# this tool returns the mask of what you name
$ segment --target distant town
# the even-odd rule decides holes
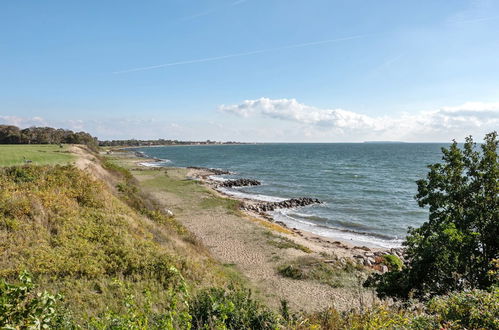
[[[128,140],[113,140],[99,141],[99,146],[153,146],[176,145],[227,145],[244,144],[240,142],[230,141],[225,142],[208,140],[204,141],[191,141],[169,140],[162,139],[152,140],[143,140],[132,139]]]

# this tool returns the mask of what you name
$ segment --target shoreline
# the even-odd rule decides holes
[[[374,243],[371,245],[364,242],[350,240],[340,237],[330,237],[318,234],[311,231],[291,226],[275,218],[267,212],[255,212],[242,207],[240,211],[247,216],[261,220],[280,227],[284,230],[290,231],[303,240],[319,245],[327,250],[331,249],[335,250],[340,249],[345,251],[341,254],[363,265],[383,272],[383,269],[375,266],[378,264],[374,259],[386,254],[392,254],[402,259],[404,258],[404,251],[403,247],[386,247],[378,246]],[[188,177],[199,181],[214,193],[219,196],[237,201],[246,205],[256,205],[264,201],[248,197],[238,196],[225,192],[218,187],[219,181],[209,178],[216,175],[231,173],[230,171],[221,170],[202,167],[172,167],[157,165],[153,164],[164,162],[166,160],[149,157],[142,152],[138,152],[125,150],[141,161],[137,161],[136,165],[146,169],[152,169],[179,168],[188,170]]]
[[[350,242],[332,239],[287,226],[275,221],[268,215],[245,211],[241,206],[242,201],[217,191],[214,186],[202,179],[214,174],[208,169],[161,166],[141,166],[140,163],[155,164],[154,160],[137,157],[133,152],[124,152],[116,158],[117,163],[123,165],[132,173],[144,193],[165,212],[169,211],[218,262],[236,272],[263,301],[273,308],[278,309],[282,300],[288,301],[292,310],[317,311],[327,306],[334,306],[340,310],[348,310],[352,308],[375,304],[377,299],[371,290],[360,285],[370,273],[384,273],[389,270],[385,255],[392,254],[401,255],[400,251],[354,245]],[[295,269],[301,274],[299,278],[289,275],[285,269]]]
[[[367,251],[384,252],[398,251],[403,249],[399,247],[394,247],[390,248],[377,246],[368,246],[362,242],[350,241],[336,237],[329,237],[306,230],[290,226],[284,222],[276,219],[268,212],[256,212],[244,207],[240,210],[246,214],[253,217],[257,217],[270,222],[284,228],[292,231],[302,237],[318,241],[322,243],[326,243],[333,244],[346,249]],[[262,203],[266,203],[261,200],[233,195],[222,190],[217,185],[217,181],[210,178],[210,176],[217,175],[212,169],[206,168],[201,169],[197,168],[193,169],[188,167],[187,169],[191,170],[193,177],[200,180],[205,185],[218,194],[226,198],[236,200],[247,205],[253,205]],[[295,209],[306,206],[289,207],[288,209]]]
[[[314,226],[314,224],[303,223],[290,217],[295,224],[288,224],[281,219],[277,219],[277,214],[273,215],[268,213],[273,212],[277,213],[280,210],[291,210],[310,205],[302,205],[297,207],[293,207],[277,208],[269,212],[252,212],[247,209],[243,211],[252,215],[256,215],[274,223],[276,223],[288,229],[298,230],[309,234],[318,236],[325,240],[332,240],[339,241],[353,247],[360,247],[378,250],[389,251],[404,251],[402,244],[390,246],[383,245],[390,245],[389,240],[379,239],[383,242],[386,242],[386,244],[376,242],[376,234],[361,233],[346,229],[333,228],[326,226],[315,225],[333,234],[329,235],[312,231],[314,230],[303,228]],[[229,187],[219,187],[220,183],[226,180],[219,180],[212,178],[221,175],[234,174],[229,170],[223,170],[205,167],[189,166],[177,168],[195,169],[202,171],[196,177],[213,190],[225,197],[239,201],[250,207],[259,204],[267,204],[271,202],[277,202],[290,200],[282,197],[266,196],[270,199],[257,198],[258,195],[251,197],[251,193],[239,192],[235,191],[231,192]],[[137,164],[146,168],[164,167],[172,167],[154,164],[166,164],[171,162],[171,160],[157,158],[149,156],[141,151],[136,151],[126,150],[133,147],[122,148],[122,149],[145,161]],[[358,239],[361,237],[369,237],[372,239],[364,240]],[[285,218],[287,214],[281,213]],[[349,240],[348,236],[352,236]]]

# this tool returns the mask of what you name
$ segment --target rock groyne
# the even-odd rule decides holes
[[[246,204],[241,207],[246,210],[255,212],[260,213],[273,211],[277,209],[287,208],[291,208],[307,206],[313,204],[319,204],[322,202],[316,198],[303,197],[299,198],[294,198],[282,201],[276,202],[265,202],[254,204]]]

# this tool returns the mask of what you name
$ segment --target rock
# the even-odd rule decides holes
[[[224,181],[217,186],[221,187],[228,188],[234,187],[251,186],[261,185],[261,182],[251,179],[246,179],[242,178],[240,179]]]
[[[322,262],[327,263],[334,263],[337,261],[333,260],[325,260]]]
[[[170,217],[174,216],[174,214],[171,210],[167,209],[164,209],[164,213],[168,216]]]
[[[369,258],[365,259],[364,260],[364,265],[367,266],[371,267],[372,265],[372,263],[369,259]]]
[[[374,253],[370,252],[367,252],[363,254],[367,257],[374,257],[375,256]]]
[[[388,272],[389,269],[388,268],[386,265],[382,265],[381,268],[381,273],[383,274],[387,272]]]
[[[370,257],[369,256],[366,260],[370,262],[371,264],[375,264],[375,259],[374,259]]]
[[[305,197],[299,198],[294,198],[283,201],[277,202],[266,202],[255,204],[248,204],[243,206],[243,209],[256,212],[265,212],[274,211],[275,209],[286,208],[290,208],[301,207],[313,204],[317,204],[322,203],[317,199]]]

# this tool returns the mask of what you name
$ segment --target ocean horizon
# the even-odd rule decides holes
[[[427,220],[428,211],[419,207],[414,197],[417,192],[416,180],[424,178],[427,172],[427,165],[441,161],[441,148],[450,145],[442,143],[407,143],[370,141],[366,143],[265,143],[226,145],[205,145],[138,147],[132,149],[142,152],[148,157],[160,159],[154,166],[175,167],[197,166],[228,170],[234,174],[211,177],[215,180],[249,178],[261,181],[261,186],[231,188],[222,190],[228,195],[265,201],[278,201],[295,197],[311,197],[320,199],[324,203],[293,209],[281,209],[268,213],[277,221],[282,221],[288,226],[311,232],[323,236],[348,242],[353,244],[387,248],[400,247],[405,237],[409,226],[417,227]]]

